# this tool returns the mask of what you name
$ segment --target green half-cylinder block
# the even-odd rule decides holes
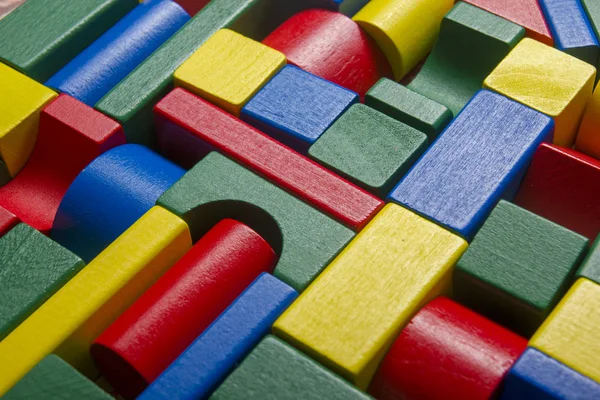
[[[0,20],[0,60],[10,65],[39,82],[43,83],[117,22],[138,4],[138,0],[74,0],[70,1],[48,0],[29,0],[15,10]]]
[[[365,100],[365,104],[426,134],[431,144],[451,121],[453,117],[452,113],[447,107],[420,94],[415,92],[408,88],[387,78],[382,78],[366,93]]]
[[[273,274],[299,291],[303,291],[354,235],[352,231],[325,215],[222,155],[213,151],[198,163],[158,199],[157,204],[171,211],[185,220],[190,228],[195,241],[223,218],[232,218],[247,224],[264,237],[279,255],[279,260]]]
[[[500,201],[475,237],[472,243],[457,264],[454,274],[454,295],[458,301],[493,320],[525,336],[529,336],[534,332],[568,288],[577,267],[585,255],[588,243],[586,238],[506,201]]]
[[[262,340],[211,396],[210,400],[227,400],[231,399],[262,400],[266,399],[289,400],[301,399],[308,400],[368,400],[370,397],[308,357],[277,338],[269,335]]]
[[[20,223],[0,238],[0,341],[50,297],[79,271],[84,267],[84,262],[74,254],[49,238],[24,223]]]
[[[346,111],[309,149],[309,154],[312,158],[364,188],[381,197],[385,197],[393,187],[427,148],[427,136],[423,133],[376,110],[361,104],[356,104]]]
[[[484,80],[511,50],[525,35],[525,28],[469,4],[460,2],[442,20],[440,34],[432,52],[421,70],[407,87],[448,107],[455,117],[482,86]]]
[[[76,400],[112,400],[113,398],[76,370],[57,356],[53,355],[49,355],[42,360],[2,397],[2,400]]]
[[[599,284],[600,284],[600,234],[596,239],[589,252],[586,258],[583,262],[577,273],[577,277],[584,277],[589,279]]]

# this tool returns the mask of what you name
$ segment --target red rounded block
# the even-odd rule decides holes
[[[490,398],[505,375],[527,346],[526,340],[447,298],[441,297],[436,299],[419,311],[398,337],[385,357],[370,386],[369,392],[379,400],[404,399],[435,400],[450,399],[473,400],[486,400]]]
[[[277,256],[264,239],[246,225],[230,219],[225,219],[216,225],[204,236],[172,267],[100,336],[91,347],[91,354],[99,369],[113,387],[126,398],[135,398],[197,337],[250,285],[261,272],[272,272]]]

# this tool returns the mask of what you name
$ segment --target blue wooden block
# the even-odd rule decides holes
[[[54,240],[81,257],[84,261],[89,262],[154,205],[157,199],[178,180],[183,176],[186,171],[142,145],[127,144],[111,149],[97,158],[84,169],[72,183],[60,204],[52,227],[51,236]]]
[[[226,378],[229,373],[255,346],[269,331],[273,323],[298,296],[296,291],[270,274],[263,273],[220,315],[218,319],[181,354],[138,398],[138,400],[179,399],[204,399]]]
[[[94,105],[190,19],[189,15],[177,4],[169,0],[152,0],[138,5],[122,19],[47,81],[45,85],[70,95],[90,106]]]
[[[500,199],[512,199],[535,151],[541,142],[552,140],[554,124],[551,118],[500,95],[487,91],[480,91],[474,97],[401,181],[390,194],[389,199],[404,205],[454,231],[468,240],[472,238]]]
[[[539,2],[544,14],[545,18],[548,23],[557,48],[596,67],[600,53],[600,47],[586,13],[579,0],[540,0]]]
[[[293,66],[287,65],[251,99],[241,111],[241,119],[247,122],[278,140],[299,151],[305,152],[342,113],[360,98],[357,94],[342,87]]]
[[[568,367],[556,360],[533,348],[528,348],[511,368],[504,380],[503,390],[499,400],[565,400],[569,399],[590,400],[600,399],[600,384]]]

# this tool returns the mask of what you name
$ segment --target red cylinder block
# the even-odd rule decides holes
[[[113,387],[126,398],[133,398],[143,391],[168,365],[226,309],[261,272],[272,272],[277,257],[267,242],[246,225],[230,219],[224,219],[216,225],[194,245],[192,249],[167,272],[102,334],[91,347],[91,355],[102,373]]]

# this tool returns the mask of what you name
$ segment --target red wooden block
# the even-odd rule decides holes
[[[215,149],[252,170],[328,215],[358,232],[368,222],[383,205],[382,201],[364,190],[352,184],[321,166],[213,105],[180,88],[176,88],[154,107],[159,147],[165,156],[188,168],[192,166],[211,150]]]
[[[356,92],[363,98],[366,92],[382,77],[392,77],[391,69],[387,60],[375,42],[361,29],[357,23],[341,13],[317,9],[310,9],[296,14],[281,25],[263,40],[264,44],[284,53],[289,63],[297,66],[313,74]]]
[[[527,346],[526,340],[470,310],[447,298],[439,297],[420,310],[400,334],[385,357],[370,386],[369,392],[379,400],[400,399],[440,400],[444,399],[478,400],[486,400],[491,397],[507,372]]]
[[[211,0],[173,0],[177,3],[192,17],[208,4]]]
[[[59,205],[69,186],[82,169],[98,156],[113,147],[125,143],[125,137],[119,124],[92,108],[67,95],[61,95],[46,107],[40,114],[40,122],[38,138],[32,155],[23,170],[11,181],[0,189],[0,205],[15,214],[19,219],[45,234],[49,233]]]
[[[19,219],[13,214],[9,211],[1,207],[0,208],[0,237],[7,233],[7,232],[19,222]]]
[[[91,354],[100,370],[117,392],[128,398],[136,397],[174,361],[182,351],[196,339],[255,279],[261,272],[271,272],[276,262],[276,254],[263,238],[244,224],[230,219],[225,219],[216,225],[204,236],[172,267],[100,336],[91,347]]]
[[[549,144],[542,144],[535,153],[531,164],[517,194],[514,202],[518,205],[541,216],[587,237],[593,241],[600,232],[600,161],[573,150]]]

